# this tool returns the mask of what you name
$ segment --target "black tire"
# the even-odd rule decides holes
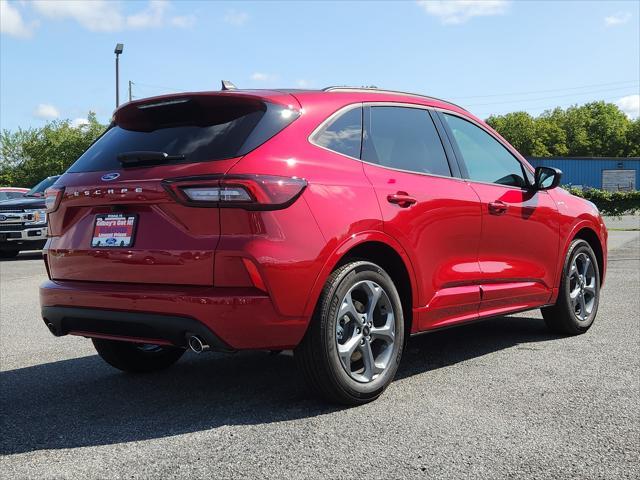
[[[295,359],[309,387],[316,393],[330,402],[348,405],[360,405],[374,400],[379,397],[394,378],[400,361],[404,344],[404,319],[400,297],[390,276],[380,267],[372,263],[363,261],[349,263],[335,270],[327,280],[306,335],[295,351]],[[347,320],[349,327],[345,326],[346,314],[338,319],[338,313],[342,303],[348,293],[353,305],[359,304],[351,295],[356,295],[356,288],[363,284],[379,287],[383,290],[379,298],[385,300],[367,301],[367,305],[373,305],[369,327],[364,324],[356,331],[366,338],[367,347],[363,347],[365,340],[360,340],[356,351],[377,352],[378,357],[370,356],[371,360],[369,364],[378,368],[377,359],[384,357],[385,368],[382,372],[371,374],[371,378],[364,381],[358,381],[352,377],[359,374],[355,372],[348,373],[338,354],[338,342],[342,335],[342,328],[351,328],[353,333],[355,323]],[[375,334],[372,325],[380,331],[380,326],[375,326],[376,319],[381,319],[389,326],[393,325],[395,332],[392,339],[388,335],[385,341],[374,338]],[[354,357],[361,354],[362,370],[366,374],[364,354],[354,352],[349,354],[349,365]],[[365,308],[363,302],[359,308]],[[390,308],[393,316],[389,317]],[[363,313],[361,320],[365,322]]]
[[[14,258],[18,256],[20,252],[20,250],[0,250],[0,258],[6,258],[4,259]]]
[[[133,373],[143,373],[152,372],[168,368],[180,359],[186,350],[177,347],[144,345],[134,343],[102,339],[92,339],[95,348],[102,359],[112,366],[123,371]]]
[[[600,273],[596,257],[590,245],[585,240],[577,239],[571,243],[566,256],[559,288],[558,298],[555,304],[541,309],[544,320],[548,328],[553,332],[570,335],[576,335],[584,333],[590,328],[595,319],[599,305],[600,287]],[[576,284],[575,275],[571,275],[571,269],[577,258],[588,258],[593,269],[591,278],[595,281],[595,292],[592,298],[589,293],[586,298],[593,299],[590,310],[586,307],[583,314],[579,300],[575,306],[571,297],[571,291],[585,292],[584,283],[581,288],[579,280]]]

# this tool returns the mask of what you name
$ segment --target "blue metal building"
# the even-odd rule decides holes
[[[640,157],[528,157],[527,159],[534,167],[541,166],[547,166],[559,168],[563,173],[561,184],[586,188],[588,187],[613,191],[618,190],[640,190]]]

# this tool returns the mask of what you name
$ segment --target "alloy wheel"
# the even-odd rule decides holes
[[[352,286],[342,299],[337,316],[335,334],[338,354],[342,365],[351,378],[359,382],[366,383],[370,382],[383,373],[389,365],[394,348],[396,338],[395,331],[395,313],[388,295],[382,287],[375,282],[367,280],[359,282]]]
[[[569,273],[569,296],[573,312],[577,319],[582,322],[587,321],[594,308],[598,291],[595,268],[592,260],[586,253],[582,252],[575,256],[572,262]]]

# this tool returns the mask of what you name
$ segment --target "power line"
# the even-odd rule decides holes
[[[559,108],[564,108],[573,106],[577,104],[577,102],[565,103],[567,104],[549,106],[548,104],[544,104],[547,106],[539,106],[541,105],[527,107],[523,107],[518,110],[513,109],[500,111],[499,112],[493,111],[482,111],[474,114],[477,116],[480,117],[487,117],[491,115],[503,115],[508,113],[512,113],[517,111],[536,110],[545,111],[550,109]],[[605,101],[616,100],[620,98],[620,95],[616,95],[616,96],[598,99],[597,101]],[[628,95],[633,95],[633,93],[629,93]]]
[[[526,95],[538,93],[546,93],[559,91],[576,90],[586,88],[606,86],[625,84],[632,83],[638,83],[638,80],[629,80],[627,81],[622,81],[598,84],[583,85],[583,86],[552,89],[531,91],[525,92],[503,93],[499,94],[479,95],[472,96],[452,97],[456,100],[465,99],[479,98],[500,97],[520,95]]]
[[[631,88],[636,85],[628,85],[628,86],[606,89],[601,89],[589,91],[581,92],[576,92],[568,94],[558,95],[539,97],[537,98],[506,100],[496,102],[492,102],[473,104],[468,104],[465,106],[478,106],[495,105],[502,104],[521,103],[533,101],[544,100],[555,98],[561,98],[581,96],[586,95],[590,95],[594,93],[603,93],[624,90]]]

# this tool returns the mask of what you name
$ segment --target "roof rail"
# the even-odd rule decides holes
[[[412,96],[422,98],[439,101],[456,107],[461,109],[467,111],[465,108],[452,102],[440,98],[419,94],[409,92],[381,89],[374,86],[357,87],[343,86],[330,86],[323,89],[321,91],[330,92],[337,92],[341,91],[346,92],[363,92],[374,93],[391,94]]]

